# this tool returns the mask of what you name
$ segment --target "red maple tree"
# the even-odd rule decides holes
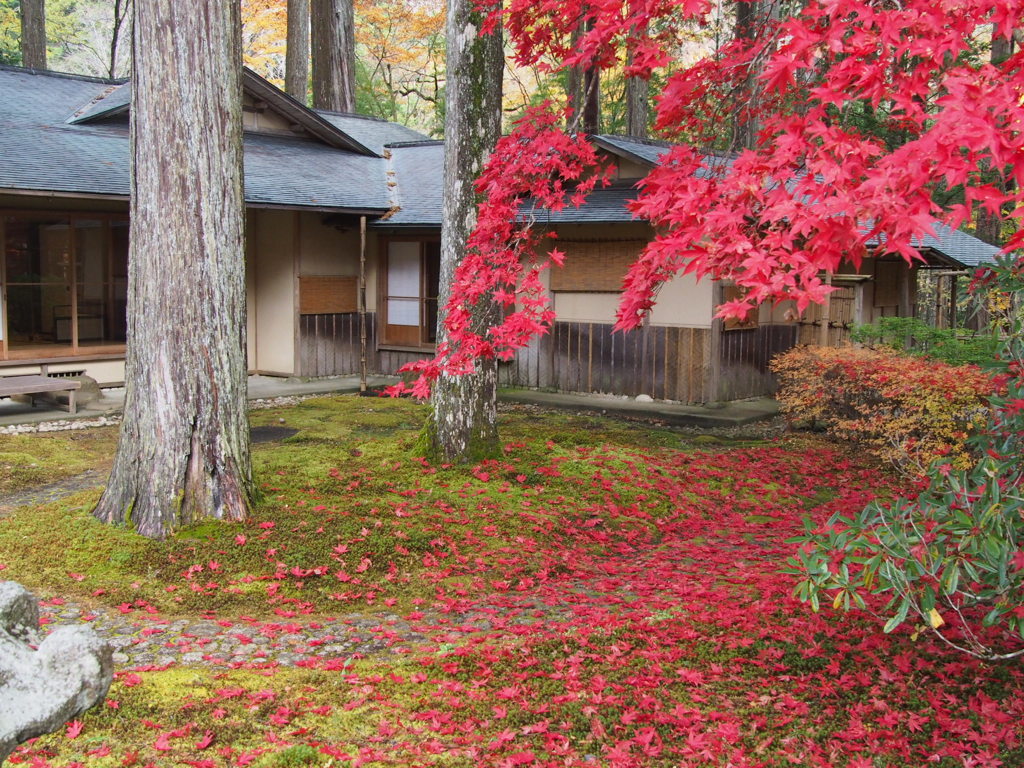
[[[681,272],[735,282],[743,294],[718,308],[721,316],[742,316],[763,301],[794,300],[800,311],[832,290],[820,277],[846,261],[856,265],[879,244],[911,261],[921,258],[917,248],[938,222],[956,228],[983,209],[996,216],[1016,209],[1024,193],[1024,59],[1019,51],[996,63],[978,57],[979,41],[1010,39],[1024,9],[1022,0],[908,0],[902,4],[864,0],[822,0],[781,21],[765,20],[717,53],[671,74],[657,104],[656,129],[675,144],[643,181],[632,211],[653,225],[656,235],[626,274],[616,329],[636,328],[653,305],[659,286]],[[478,183],[485,195],[469,255],[459,270],[448,315],[451,338],[434,359],[411,366],[421,374],[413,393],[424,396],[440,371],[469,371],[480,356],[509,357],[555,319],[538,275],[561,255],[556,248],[542,253],[526,210],[579,205],[602,178],[597,155],[584,136],[567,134],[558,127],[565,119],[546,104],[528,113],[498,145]],[[521,65],[609,68],[631,51],[630,73],[646,77],[668,62],[682,29],[707,23],[712,5],[704,0],[635,0],[625,3],[513,0],[492,24],[504,23]],[[722,112],[756,128],[756,145],[737,153],[712,153],[699,148],[720,138]],[[466,308],[493,295],[508,309],[503,323],[487,330],[470,326]],[[1024,230],[1011,238],[1007,249],[1024,244]],[[870,114],[871,121],[852,120],[851,114]]]

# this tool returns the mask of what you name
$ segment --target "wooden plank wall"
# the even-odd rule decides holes
[[[826,304],[810,304],[801,319],[797,321],[798,332],[797,343],[803,345],[837,347],[846,345],[849,341],[855,313],[856,289],[848,286],[841,286],[831,296]],[[827,335],[822,329],[823,322],[828,324]]]
[[[729,400],[766,395],[774,393],[775,381],[767,366],[771,357],[792,347],[796,343],[798,330],[795,325],[770,325],[766,324],[756,328],[726,331],[722,333],[720,346],[721,364],[720,390],[717,400]]]
[[[300,375],[310,377],[358,374],[360,370],[360,330],[358,313],[320,314],[301,315],[299,336],[300,354]],[[367,369],[369,374],[395,375],[402,365],[425,357],[430,353],[377,349],[376,313],[367,313]]]
[[[313,377],[322,376],[356,374],[360,373],[360,321],[358,312],[338,314],[316,314],[300,315],[299,345],[300,357],[300,375]],[[367,329],[367,349],[368,371],[373,372],[377,364],[375,316],[373,312],[366,315]]]
[[[635,396],[644,393],[654,398],[693,403],[706,402],[714,398],[710,388],[710,329],[650,326],[628,333],[613,333],[611,324],[577,322],[556,322],[550,334],[536,340],[512,361],[501,366],[501,385],[551,389],[570,392],[588,392]]]
[[[702,403],[770,394],[775,386],[767,367],[770,356],[789,348],[796,342],[797,328],[792,325],[764,325],[754,329],[723,332],[721,344],[721,391],[712,392],[711,329],[651,326],[629,333],[612,333],[610,324],[569,322],[557,322],[551,333],[536,340],[512,361],[500,365],[501,385],[575,392],[587,392],[634,396],[645,393],[653,398],[691,403]],[[301,376],[320,376],[355,374],[359,373],[359,317],[357,313],[318,315],[302,315],[300,319],[300,348]],[[368,371],[372,374],[394,375],[403,364],[422,358],[424,353],[377,349],[375,314],[367,313],[367,335]]]

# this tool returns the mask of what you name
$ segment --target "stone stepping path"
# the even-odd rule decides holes
[[[285,666],[300,666],[313,660],[341,660],[378,653],[408,653],[414,646],[427,641],[428,637],[412,627],[409,622],[394,614],[353,614],[314,621],[265,621],[252,618],[221,619],[207,618],[169,618],[125,605],[120,610],[105,608],[92,611],[69,601],[56,599],[41,602],[41,620],[44,628],[66,624],[86,624],[114,647],[114,664],[121,669],[164,667],[178,664],[192,666],[234,666],[269,663]]]
[[[109,469],[89,470],[80,474],[46,485],[27,489],[0,497],[0,516],[8,514],[19,507],[41,505],[55,502],[67,496],[80,491],[102,487],[106,482],[109,473]]]

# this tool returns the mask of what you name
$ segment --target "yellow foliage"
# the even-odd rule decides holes
[[[901,467],[927,463],[942,456],[954,467],[965,467],[970,463],[966,439],[984,420],[987,413],[986,397],[993,393],[992,381],[975,366],[956,366],[892,352],[851,347],[835,348],[798,347],[776,357],[770,365],[779,378],[778,398],[782,411],[788,418],[822,426],[836,436],[865,444],[876,455]]]

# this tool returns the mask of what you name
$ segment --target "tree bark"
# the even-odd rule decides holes
[[[112,79],[116,77],[118,54],[124,22],[128,17],[132,0],[115,0],[113,11],[113,23],[109,48],[108,77]]]
[[[747,102],[736,104],[734,108],[734,134],[731,149],[735,151],[755,148],[759,124],[755,115],[758,98],[758,86],[755,69],[751,68],[747,75],[744,87]],[[736,20],[734,33],[736,40],[744,40],[753,43],[757,35],[761,6],[760,0],[739,0],[736,4]]]
[[[45,0],[21,0],[20,5],[22,66],[34,69],[47,69],[47,60],[45,18]]]
[[[600,70],[596,67],[585,67],[576,77],[581,84],[578,97],[580,100],[578,104],[574,105],[574,111],[578,109],[580,116],[580,126],[583,133],[596,134],[600,132]],[[592,27],[593,22],[587,20],[581,28],[581,35],[589,31]]]
[[[481,35],[480,28],[485,14],[475,9],[473,0],[449,0],[446,31],[447,45],[447,77],[445,125],[445,146],[438,332],[439,344],[447,341],[443,312],[450,296],[456,268],[465,256],[467,239],[475,224],[478,197],[473,186],[500,134],[503,55],[502,39],[499,33]],[[484,359],[477,362],[477,372],[462,376],[443,375],[434,385],[432,422],[428,426],[431,454],[446,461],[469,461],[498,454],[497,412],[497,362],[493,359]],[[499,319],[499,306],[486,297],[473,310],[473,324],[479,329],[488,328]]]
[[[593,134],[599,133],[600,123],[600,71],[594,67],[575,66],[566,73],[566,95],[568,104],[572,111],[571,124],[566,127],[572,132],[578,127],[581,132]],[[573,43],[580,39],[589,28],[590,22],[585,22],[573,35]]]
[[[356,112],[355,89],[355,49],[353,0],[312,0],[311,34],[312,42],[313,108],[341,112]]]
[[[980,240],[999,247],[1003,246],[1003,222],[1007,211],[991,212],[984,208],[979,208],[977,215],[975,234]],[[1013,53],[1013,40],[999,37],[995,33],[995,25],[993,25],[993,33],[990,52],[990,61],[993,66],[1001,66]],[[1007,180],[1005,176],[1002,176],[995,182],[1005,190]]]
[[[627,77],[625,89],[626,93],[626,131],[628,136],[643,138],[648,138],[649,108],[649,81],[639,77]],[[629,58],[631,64],[632,54]]]
[[[600,133],[600,71],[596,68],[588,68],[583,73],[583,102],[582,129],[584,133],[595,134]]]
[[[581,123],[584,87],[583,82],[583,70],[578,66],[568,68],[565,74],[565,96],[568,107],[573,111],[566,128],[571,133]],[[573,31],[572,44],[575,49],[581,35],[581,29],[577,28]]]
[[[107,523],[130,526],[145,537],[164,538],[176,528],[204,518],[244,520],[252,494],[246,395],[242,164],[240,8],[235,0],[197,0],[199,5],[172,0],[146,0],[135,4],[132,48],[133,100],[131,114],[132,172],[125,411],[111,478],[94,514]]]
[[[288,94],[305,105],[307,100],[309,73],[310,41],[310,11],[309,0],[287,0],[287,32],[285,74],[285,89]]]

